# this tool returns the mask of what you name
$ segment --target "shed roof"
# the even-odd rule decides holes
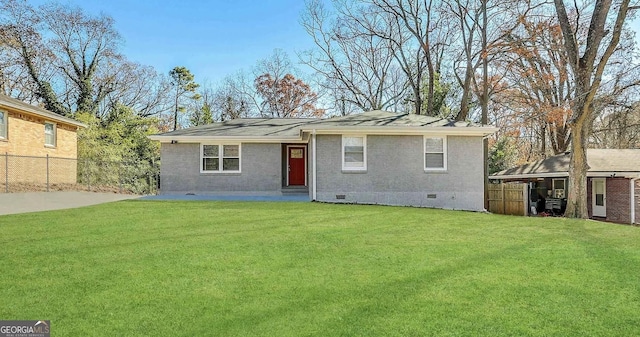
[[[60,115],[39,107],[29,104],[17,99],[8,96],[0,93],[0,108],[3,108],[15,110],[42,117],[53,121],[71,125],[81,127],[86,127],[86,125],[73,119]]]
[[[640,149],[587,149],[587,162],[589,166],[588,174],[595,175],[599,173],[640,173]],[[571,156],[569,152],[553,156],[501,171],[491,176],[492,179],[502,179],[526,177],[542,177],[555,175],[556,176],[563,175],[568,176],[569,166]]]

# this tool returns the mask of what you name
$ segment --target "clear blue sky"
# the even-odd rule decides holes
[[[68,1],[62,0],[60,2],[78,6],[92,14],[104,13],[114,18],[116,28],[125,40],[122,52],[129,59],[142,64],[154,66],[158,72],[167,73],[175,66],[186,66],[196,77],[196,81],[201,83],[207,80],[214,82],[241,69],[250,70],[258,61],[271,55],[275,48],[285,49],[292,61],[297,62],[296,52],[311,48],[313,42],[299,23],[300,15],[304,8],[304,0],[181,0],[74,0]],[[30,2],[36,5],[46,1],[35,0]]]
[[[70,0],[66,3],[78,6],[93,14],[106,13],[114,18],[116,27],[125,40],[122,51],[130,60],[155,67],[158,72],[167,73],[175,66],[186,66],[196,77],[196,81],[202,84],[205,80],[215,82],[241,69],[250,70],[258,61],[271,55],[274,49],[279,48],[287,52],[292,61],[297,62],[296,53],[313,47],[313,42],[299,23],[300,15],[304,8],[304,0],[110,0]],[[640,20],[635,19],[631,26],[637,32],[636,39],[640,39]],[[45,0],[31,0],[32,4],[37,5],[45,2]],[[60,0],[63,4],[67,0]]]

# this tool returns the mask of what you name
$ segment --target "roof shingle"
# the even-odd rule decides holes
[[[411,114],[401,114],[384,111],[376,110],[358,114],[321,119],[313,118],[298,118],[294,119],[272,118],[248,118],[236,119],[195,127],[168,132],[158,135],[164,137],[178,136],[209,137],[241,137],[245,136],[258,137],[292,137],[299,136],[302,129],[320,128],[325,129],[345,127],[354,128],[407,128],[430,127],[450,127],[454,128],[475,127],[481,127],[480,125],[468,122],[457,122],[447,119]]]
[[[587,149],[587,162],[590,167],[588,172],[640,172],[640,149]],[[491,177],[498,176],[502,176],[543,175],[553,173],[568,173],[569,169],[570,153],[564,153],[508,169],[496,173]]]

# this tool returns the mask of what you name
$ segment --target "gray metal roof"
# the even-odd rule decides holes
[[[472,127],[482,127],[468,122],[456,122],[446,119],[410,114],[401,114],[377,110],[358,114],[321,119],[311,118],[285,119],[279,118],[247,118],[237,119],[163,133],[157,136],[164,137],[183,136],[202,137],[290,137],[300,136],[301,130],[345,128],[412,128],[435,127],[453,127],[457,128]]]
[[[590,167],[588,172],[592,173],[601,172],[640,172],[640,149],[587,149],[587,162]],[[490,177],[515,176],[542,176],[555,173],[568,173],[570,158],[570,153],[566,153],[557,155],[501,171]]]
[[[24,102],[19,100],[0,93],[0,108],[5,107],[3,108],[13,109],[26,112],[32,114],[51,120],[76,126],[82,127],[86,127],[86,125],[73,119],[63,116],[57,114],[47,110]]]

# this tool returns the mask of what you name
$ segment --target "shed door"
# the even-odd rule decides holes
[[[592,212],[593,216],[600,217],[606,217],[606,179],[602,178],[593,178],[592,181]]]
[[[306,180],[306,148],[303,146],[288,146],[287,148],[288,156],[288,186],[305,186]]]

